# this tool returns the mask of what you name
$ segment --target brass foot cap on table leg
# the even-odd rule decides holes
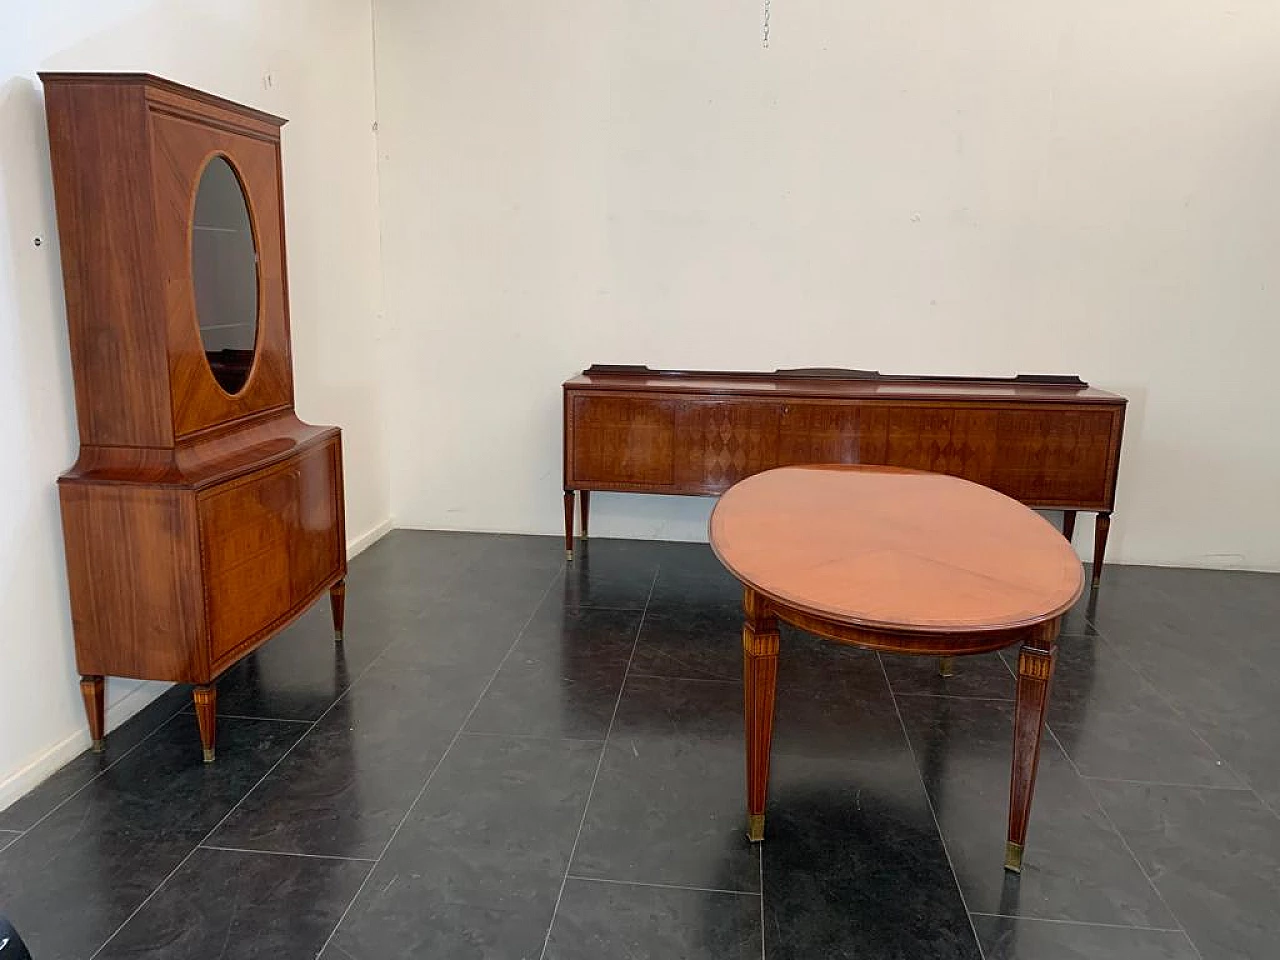
[[[92,752],[97,753],[102,753],[105,748],[105,739],[96,739],[92,741]]]
[[[211,748],[203,748],[203,761],[206,763],[212,763],[215,759],[215,750]]]
[[[758,814],[750,814],[747,835],[750,842],[762,842],[764,834],[764,813]]]
[[[1006,845],[1005,869],[1015,873],[1020,873],[1022,868],[1023,850],[1023,845],[1009,841]]]
[[[943,678],[948,678],[954,676],[953,662],[953,658],[949,656],[944,656],[939,658],[939,675]]]

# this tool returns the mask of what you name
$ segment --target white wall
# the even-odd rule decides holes
[[[374,0],[387,309],[397,341],[397,421],[392,480],[393,509],[401,525],[549,532],[560,530],[560,381],[591,362],[638,362],[665,367],[765,368],[827,364],[930,373],[1071,372],[1132,398],[1109,558],[1126,562],[1280,568],[1280,376],[1280,5],[1271,0],[1009,0],[979,5],[897,0],[772,0],[772,46],[762,49],[755,0],[437,0]],[[597,534],[703,538],[708,502],[596,495],[592,527]]]
[[[288,117],[283,133],[287,230],[297,401],[302,418],[344,427],[348,534],[356,540],[390,521],[387,433],[381,394],[381,281],[379,265],[370,5],[346,0],[223,0],[219,4],[130,0],[44,0],[4,5],[0,15],[0,448],[5,452],[0,477],[0,807],[89,743],[78,693],[54,480],[74,461],[77,441],[46,131],[37,70],[135,70],[155,73]],[[108,680],[112,722],[144,705],[162,686]]]

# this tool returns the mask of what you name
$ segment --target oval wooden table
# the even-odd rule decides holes
[[[744,586],[744,693],[747,754],[748,837],[762,841],[774,711],[780,619],[826,639],[880,651],[941,657],[945,675],[952,656],[982,653],[1019,644],[1006,869],[1020,871],[1061,618],[1083,592],[1082,564],[1058,531],[1031,509],[986,487],[944,475],[875,466],[804,466],[773,469],[742,480],[720,497],[710,520],[710,540],[719,559]]]

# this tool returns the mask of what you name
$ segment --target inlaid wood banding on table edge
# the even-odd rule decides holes
[[[743,648],[744,652],[744,712],[747,749],[748,815],[748,839],[753,842],[763,841],[763,835],[776,695],[777,662],[780,643],[778,620],[766,598],[746,587],[744,594]]]
[[[1040,626],[1034,635],[1023,643],[1018,655],[1017,686],[1013,738],[1013,760],[1010,787],[1008,840],[1006,848],[1005,869],[1016,873],[1020,872],[1041,748],[1044,724],[1055,661],[1060,620],[1056,619]]]

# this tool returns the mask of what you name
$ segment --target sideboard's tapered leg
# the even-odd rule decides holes
[[[1010,792],[1008,840],[1006,850],[1005,868],[1016,873],[1020,872],[1038,765],[1044,722],[1056,656],[1058,621],[1052,621],[1042,628],[1037,636],[1025,642],[1019,653],[1017,687],[1013,739],[1013,759]]]
[[[1111,513],[1099,513],[1096,518],[1095,527],[1094,549],[1091,586],[1096,589],[1100,584],[1111,517]]]
[[[92,744],[93,753],[102,752],[105,745],[105,678],[99,675],[82,676],[80,683]]]
[[[948,678],[954,676],[954,658],[951,656],[943,656],[938,658],[939,674],[941,678]]]
[[[1077,516],[1077,511],[1073,510],[1063,510],[1062,531],[1064,536],[1069,542],[1073,540],[1074,532]]]
[[[581,535],[583,540],[588,539],[589,505],[590,503],[590,491],[583,489],[580,493],[580,509]]]
[[[329,593],[335,641],[342,641],[344,637],[345,605],[345,578],[331,586]]]
[[[215,758],[216,724],[216,686],[211,684],[194,687],[193,697],[199,732],[203,750],[203,758],[206,763],[212,763]]]
[[[763,841],[765,803],[767,795],[771,746],[775,708],[777,665],[779,646],[778,622],[765,599],[748,588],[744,592],[745,619],[743,633],[744,663],[744,702],[748,805],[748,839],[754,842]]]
[[[571,490],[564,490],[565,540],[566,559],[571,562],[573,559],[574,515],[575,493]]]

